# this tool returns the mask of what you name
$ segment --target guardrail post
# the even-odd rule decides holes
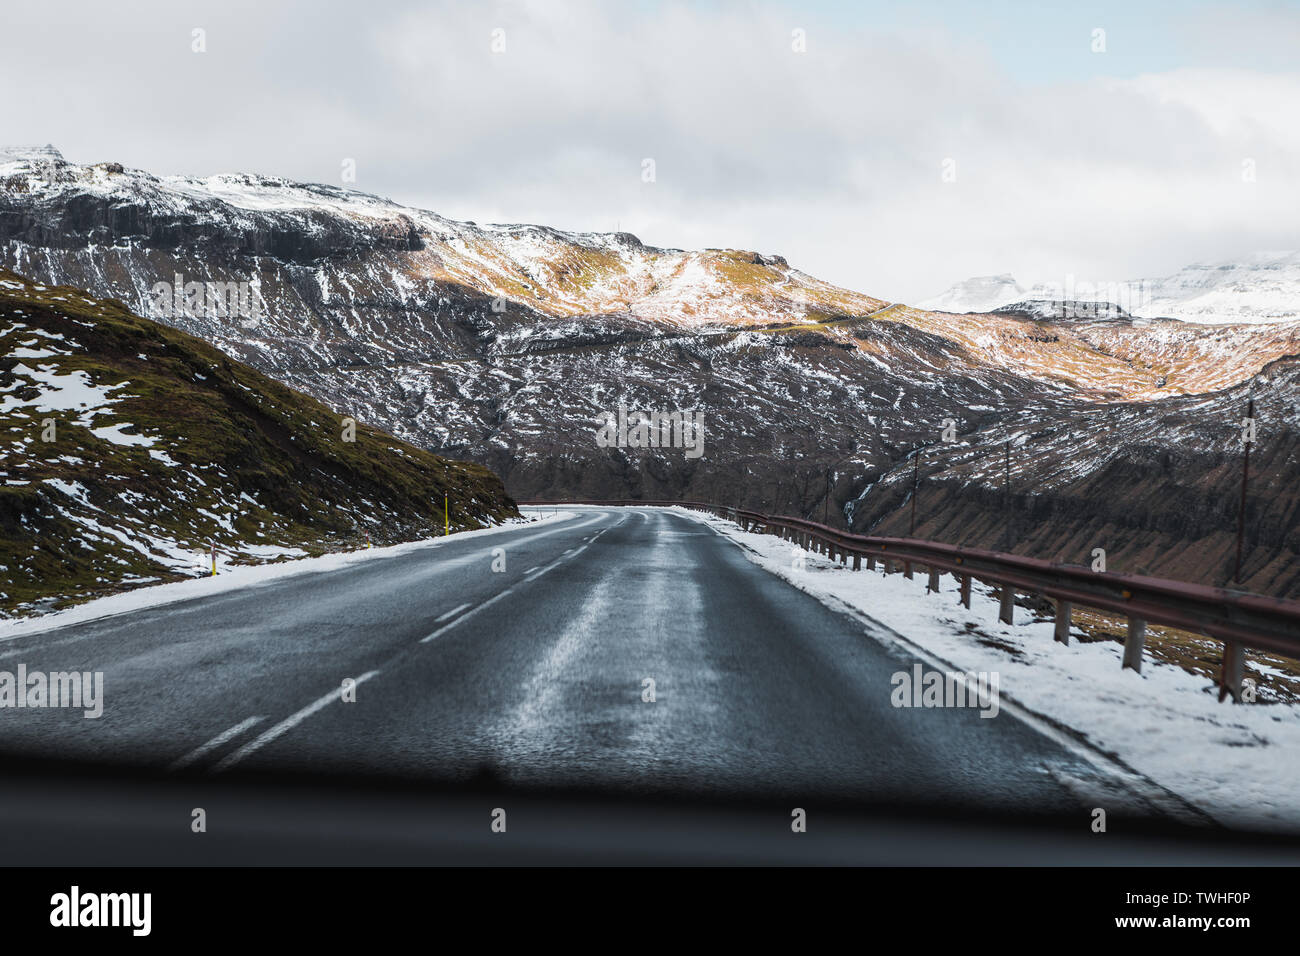
[[[1056,604],[1054,640],[1065,645],[1069,645],[1069,633],[1071,625],[1072,611],[1072,602],[1057,599]]]
[[[904,577],[908,579],[913,579],[913,569],[911,561],[904,561]]]
[[[1014,596],[1014,590],[1009,586],[1004,585],[1001,589],[1001,598],[999,616],[1000,621],[1007,624],[1013,624]]]
[[[1224,650],[1220,680],[1219,702],[1221,702],[1230,694],[1234,701],[1240,704],[1243,679],[1245,649],[1239,642],[1232,641],[1224,643]]]
[[[852,569],[855,571],[861,571],[862,554],[854,552],[853,557],[853,565]]]
[[[839,563],[844,566],[847,566],[848,560],[848,553],[841,545],[839,552]]]
[[[938,593],[940,589],[939,580],[939,571],[934,568],[930,568],[929,573],[929,577],[927,585],[927,592],[931,592]]]
[[[871,571],[875,571],[875,557],[872,555],[867,555],[867,569]]]
[[[963,573],[960,577],[960,597],[962,605],[969,609],[971,606],[971,576]]]
[[[890,558],[883,558],[883,565],[884,573],[887,575],[893,574],[895,569],[893,560]]]
[[[1143,647],[1145,638],[1146,623],[1143,619],[1129,617],[1128,629],[1124,647],[1123,668],[1130,668],[1140,673],[1141,669]]]

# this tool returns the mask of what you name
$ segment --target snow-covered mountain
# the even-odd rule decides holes
[[[1071,447],[1070,471],[1098,480],[1058,481],[1048,455],[1014,460],[1013,477],[1024,487],[1042,488],[1032,507],[1060,521],[1023,545],[1049,557],[1077,561],[1085,528],[1110,527],[1114,553],[1141,554],[1144,566],[1222,582],[1222,567],[1189,561],[1183,543],[1230,529],[1237,494],[1228,445],[1241,392],[1210,402],[1203,395],[1237,387],[1300,350],[1300,324],[1213,326],[1090,315],[962,314],[908,307],[822,282],[774,255],[742,250],[655,249],[626,234],[570,233],[544,226],[461,223],[359,192],[253,175],[160,178],[111,163],[83,167],[43,154],[0,163],[0,264],[36,280],[80,287],[195,335],[326,405],[427,449],[489,466],[516,498],[643,497],[719,500],[873,527],[890,520],[910,454],[936,444],[948,420],[971,446],[995,455],[997,436],[1014,430]],[[704,456],[687,458],[680,448],[605,447],[595,440],[601,422],[621,406],[633,411],[698,410],[705,419]],[[1258,588],[1300,590],[1278,549],[1300,552],[1300,522],[1261,537],[1251,573]],[[993,516],[1003,507],[995,479],[977,471],[948,485],[944,508]],[[244,288],[257,313],[187,306],[218,282]],[[1279,402],[1266,428],[1282,471],[1298,426],[1291,405]],[[1175,481],[1213,505],[1189,512],[1169,489],[1151,501],[1152,468],[1176,468]],[[1000,522],[971,519],[943,530],[960,543],[1000,546]],[[1132,426],[1184,401],[1201,411],[1167,433]],[[1268,507],[1300,507],[1300,482],[1279,472]],[[998,277],[984,289],[1005,289],[1016,302],[1040,297]]]
[[[1171,318],[1203,324],[1251,324],[1300,321],[1300,252],[1260,252],[1238,260],[1191,265],[1170,276],[1108,283],[1087,287],[1090,299],[1126,310],[1139,318]],[[1019,301],[1084,300],[1085,286],[1038,284],[1026,289],[1018,285],[1010,275],[971,278],[920,304],[923,309],[956,313],[985,313],[1005,308]]]
[[[979,313],[990,312],[1000,307],[1023,299],[1028,291],[1020,286],[1009,273],[995,276],[973,277],[960,282],[939,295],[918,303],[916,307],[929,311],[935,311],[959,313],[975,312]]]
[[[1241,260],[1188,266],[1171,276],[1144,282],[1149,298],[1138,314],[1146,316],[1172,316],[1186,321],[1204,323],[1257,323],[1300,320],[1300,252],[1272,252],[1255,254]]]
[[[304,279],[316,285],[321,302],[347,292],[348,277],[334,273],[340,260],[373,253],[365,279],[383,284],[400,306],[424,305],[444,299],[452,286],[510,303],[501,310],[543,321],[598,314],[616,314],[688,328],[722,324],[776,324],[826,316],[866,314],[888,303],[831,285],[790,267],[781,256],[726,249],[690,251],[649,247],[627,233],[577,233],[524,224],[486,225],[451,220],[358,191],[255,175],[160,178],[113,163],[81,166],[64,162],[55,149],[48,147],[0,152],[0,231],[7,242],[6,257],[21,271],[43,247],[92,249],[104,282],[130,280],[131,303],[143,312],[149,308],[148,290],[161,275],[147,251],[164,247],[179,252],[202,243],[242,257],[243,272],[265,257],[284,265],[263,296],[281,294],[275,287]],[[193,278],[219,282],[206,262]]]

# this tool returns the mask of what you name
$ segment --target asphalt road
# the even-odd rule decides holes
[[[836,612],[751,563],[737,545],[691,517],[656,509],[574,509],[575,517],[373,558],[335,571],[297,575],[246,588],[0,642],[0,670],[104,672],[104,714],[93,721],[72,710],[0,709],[0,751],[148,765],[187,774],[238,775],[251,770],[371,772],[450,781],[485,778],[528,787],[570,786],[642,793],[765,794],[847,799],[948,801],[1014,810],[1082,813],[1114,784],[1095,764],[1005,709],[990,720],[971,708],[897,709],[891,705],[891,676],[914,662],[873,638],[873,625]],[[355,701],[342,700],[343,680],[355,680]],[[646,679],[654,680],[655,701],[642,700]]]

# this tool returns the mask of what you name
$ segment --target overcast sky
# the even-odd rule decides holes
[[[0,40],[0,142],[56,145],[71,162],[117,161],[159,174],[249,171],[340,185],[344,159],[356,160],[356,187],[456,218],[488,222],[539,222],[566,229],[634,232],[650,244],[678,247],[730,246],[780,254],[804,271],[874,295],[914,302],[969,276],[1009,272],[1025,283],[1124,279],[1166,274],[1188,263],[1300,247],[1300,7],[1297,3],[1103,2],[860,3],[454,2],[86,2],[5,0]],[[204,30],[205,53],[193,52],[195,29]]]

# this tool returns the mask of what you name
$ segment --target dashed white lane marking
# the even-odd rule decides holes
[[[587,544],[570,552],[566,552],[557,560],[524,578],[524,582],[530,582],[540,577],[565,561],[575,557],[587,548]]]
[[[177,771],[192,764],[264,720],[263,716],[254,716],[248,718],[223,732],[175,761],[168,768],[169,772]]]
[[[529,574],[537,570],[541,566],[535,566],[526,570],[525,574]]]
[[[514,586],[510,586],[496,595],[439,628],[432,633],[421,639],[420,643],[428,643],[490,606],[503,599],[514,590]],[[534,569],[535,573],[529,573],[522,582],[529,582],[535,580],[565,561],[582,553],[588,546],[584,545],[579,548],[571,551],[550,564],[539,569]]]
[[[421,639],[420,643],[427,643],[435,639],[447,631],[475,615],[505,597],[513,591],[513,586],[504,590],[466,613]]]
[[[272,742],[333,702],[341,699],[341,688],[335,688],[317,700],[269,729],[216,764],[211,772],[219,773],[230,768],[266,745]],[[358,686],[381,672],[377,670],[372,670],[354,679],[354,686]]]
[[[469,603],[465,603],[449,611],[435,619],[435,623],[441,623],[455,616],[472,605]]]

